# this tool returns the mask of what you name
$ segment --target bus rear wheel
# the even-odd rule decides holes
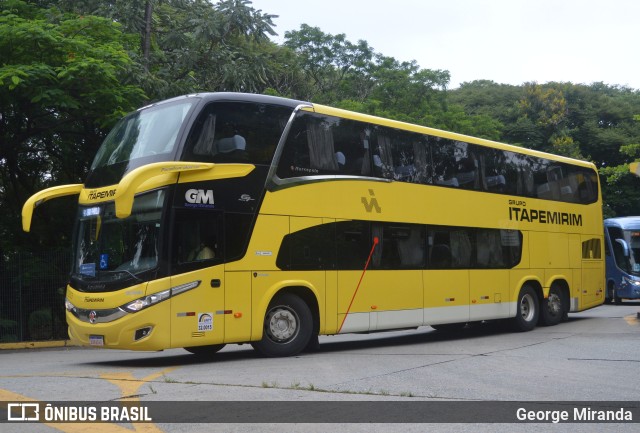
[[[263,355],[271,357],[281,357],[294,355],[305,349],[311,340],[313,328],[312,314],[308,305],[299,297],[293,294],[285,293],[274,298],[270,304],[265,315],[263,329],[263,335],[262,340],[252,343],[253,348]]]
[[[520,290],[517,301],[517,310],[516,315],[512,320],[512,325],[516,331],[525,332],[534,329],[538,321],[539,313],[539,302],[537,292],[529,285],[525,285]]]
[[[549,293],[548,298],[543,300],[540,315],[540,321],[542,325],[549,326],[554,326],[561,322],[565,314],[565,311],[567,307],[564,300],[565,298],[561,290],[556,286],[551,286]]]
[[[211,356],[218,352],[225,347],[225,344],[217,344],[213,345],[197,346],[187,347],[183,348],[189,352],[197,356],[201,356],[206,357]]]

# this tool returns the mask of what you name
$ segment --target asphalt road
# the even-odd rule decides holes
[[[294,357],[273,359],[260,357],[248,345],[227,347],[209,359],[198,358],[181,349],[144,353],[73,347],[0,351],[0,401],[48,402],[71,401],[108,402],[277,402],[280,409],[297,408],[292,402],[309,402],[305,410],[318,408],[311,402],[338,402],[346,409],[351,402],[498,401],[624,401],[640,403],[640,303],[625,302],[622,306],[605,305],[582,313],[570,314],[569,321],[553,327],[539,327],[529,333],[513,333],[494,325],[484,325],[452,334],[435,331],[428,327],[408,331],[361,335],[321,337],[319,350]],[[339,429],[346,432],[395,431],[409,432],[416,431],[531,431],[639,431],[639,424],[590,424],[394,424],[366,423],[334,424],[330,406],[325,415],[312,414],[315,422],[319,416],[324,423],[193,424],[158,421],[143,423],[105,423],[79,424],[49,422],[0,424],[0,432],[188,432],[213,431],[322,432]],[[178,411],[187,406],[173,404]],[[454,414],[450,421],[460,421]]]

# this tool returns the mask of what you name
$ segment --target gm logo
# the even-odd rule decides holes
[[[214,195],[212,190],[190,189],[185,192],[185,199],[188,203],[198,205],[214,205]]]

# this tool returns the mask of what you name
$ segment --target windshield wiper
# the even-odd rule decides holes
[[[134,274],[128,270],[124,269],[120,269],[122,270],[104,270],[100,272],[102,272],[110,274],[122,273],[123,272],[129,275],[135,280],[139,282],[143,282],[144,280]]]

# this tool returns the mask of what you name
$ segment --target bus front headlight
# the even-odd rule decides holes
[[[70,312],[74,312],[76,311],[76,307],[66,298],[65,299],[65,309]]]
[[[638,280],[634,280],[623,276],[622,279],[622,283],[631,285],[635,287],[640,287],[640,281]]]
[[[160,292],[140,298],[121,307],[124,310],[130,313],[135,313],[170,298],[171,290],[166,290],[161,292]]]

